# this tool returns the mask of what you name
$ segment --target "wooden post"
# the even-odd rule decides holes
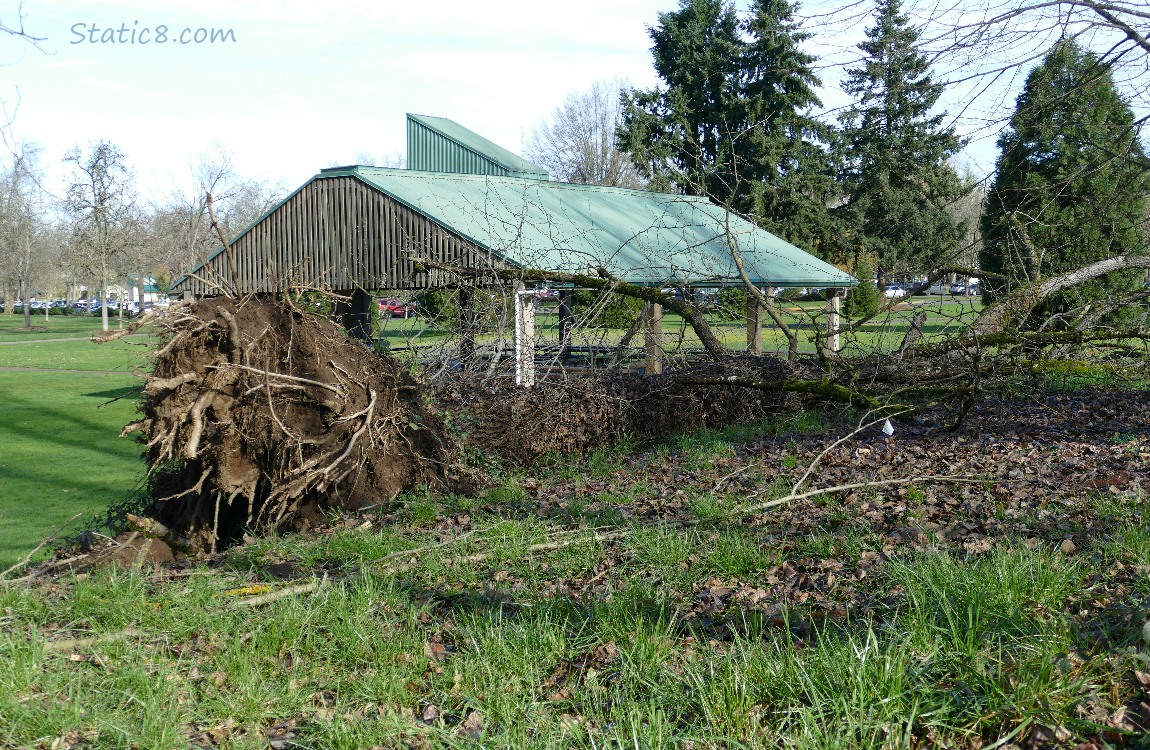
[[[462,365],[466,367],[475,354],[474,290],[462,287],[458,291],[458,309],[460,338],[459,349],[459,358]]]
[[[842,290],[837,288],[830,288],[828,292],[826,309],[827,315],[827,336],[826,351],[828,355],[834,355],[841,351],[841,344],[840,323],[842,298],[841,294]]]
[[[535,310],[532,292],[523,289],[521,284],[517,284],[514,292],[515,314],[514,340],[516,384],[525,387],[532,387],[535,382],[534,356],[535,352]]]
[[[373,343],[371,307],[373,303],[373,298],[367,291],[361,288],[356,288],[351,295],[351,301],[343,320],[344,326],[352,337],[369,344]]]
[[[762,355],[763,336],[762,331],[762,310],[758,298],[754,294],[748,293],[746,316],[747,320],[747,353],[754,356]]]
[[[662,306],[657,303],[646,303],[643,312],[646,324],[644,337],[645,359],[646,375],[653,375],[662,374],[663,370],[662,321],[663,313]]]
[[[573,325],[572,302],[572,290],[568,289],[563,289],[559,291],[558,317],[558,332],[561,352],[561,356],[565,354],[570,342],[570,335]]]

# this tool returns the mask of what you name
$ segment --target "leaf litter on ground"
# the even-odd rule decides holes
[[[512,629],[533,612],[563,612],[570,642],[551,653],[531,655],[539,665],[532,679],[506,688],[556,707],[548,720],[561,733],[603,732],[619,723],[609,705],[624,704],[620,695],[643,657],[635,649],[655,649],[644,679],[686,681],[701,659],[720,660],[752,641],[783,643],[806,654],[875,628],[895,640],[900,619],[914,612],[923,577],[920,560],[943,560],[950,570],[1003,567],[1003,560],[1026,560],[1034,595],[1003,605],[990,632],[1008,632],[1023,646],[1045,627],[1059,631],[1065,706],[1057,717],[1001,709],[970,720],[964,727],[925,724],[908,729],[920,742],[979,747],[1006,738],[1033,747],[1126,744],[1148,725],[1150,688],[1137,677],[1150,671],[1150,660],[1135,647],[1150,602],[1150,534],[1140,536],[1150,487],[1150,393],[1076,393],[1020,402],[982,401],[956,432],[895,415],[893,434],[884,434],[882,424],[833,444],[853,426],[830,417],[823,432],[739,433],[749,439],[726,439],[720,432],[597,459],[594,471],[579,472],[579,462],[510,476],[484,499],[431,498],[433,517],[405,517],[401,510],[335,518],[327,528],[281,540],[260,540],[213,558],[215,606],[233,609],[237,618],[273,617],[275,609],[310,596],[325,598],[316,581],[326,575],[328,588],[385,586],[406,605],[388,602],[375,615],[400,618],[421,635],[394,663],[414,673],[403,691],[407,698],[375,709],[359,703],[346,722],[412,721],[408,745],[481,741],[510,720],[492,709],[491,696],[467,695],[467,682],[461,673],[486,658],[475,641],[476,618]],[[333,715],[304,711],[262,722],[259,733],[271,745],[322,735]],[[737,513],[749,500],[786,496],[817,462],[806,479],[806,488],[875,484],[838,493],[812,495],[750,515]],[[190,563],[142,574],[152,597],[178,601]],[[80,623],[20,620],[29,637],[43,642],[75,637]],[[48,602],[62,603],[84,585],[65,576],[44,581],[38,592]],[[220,722],[184,735],[194,742],[223,742],[239,730]],[[179,658],[195,662],[207,658],[202,634],[175,645]],[[1052,600],[1041,600],[1040,563],[1073,583],[1052,587]],[[233,605],[267,595],[265,587],[288,594],[266,602],[273,613]],[[620,601],[629,601],[630,633],[610,621]],[[954,584],[931,583],[941,600],[965,601]],[[975,619],[980,607],[998,607],[984,590],[967,601]],[[940,474],[964,478],[954,482],[895,482]],[[702,719],[686,708],[677,722],[685,732]],[[1009,684],[1012,656],[995,667]],[[130,617],[132,632],[149,629]]]

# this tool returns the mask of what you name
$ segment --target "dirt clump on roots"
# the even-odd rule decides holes
[[[767,383],[780,383],[795,374],[790,364],[773,357],[733,356],[721,362],[703,364],[658,376],[613,372],[540,380],[530,390],[519,387],[509,378],[485,378],[462,374],[446,384],[435,398],[452,420],[467,447],[496,456],[511,465],[529,466],[548,454],[589,451],[613,443],[626,436],[642,439],[658,439],[708,428],[714,429],[756,421],[798,409],[797,395],[773,390],[690,383],[691,379],[712,380],[735,376]]]
[[[196,545],[212,552],[242,538],[245,532],[301,530],[316,523],[328,509],[356,509],[390,500],[403,491],[422,486],[445,492],[471,492],[477,478],[458,462],[459,450],[437,414],[426,405],[421,386],[391,358],[374,353],[330,322],[307,313],[288,301],[217,297],[172,309],[161,327],[166,341],[157,351],[154,370],[144,387],[143,419],[124,429],[143,431],[156,519]]]

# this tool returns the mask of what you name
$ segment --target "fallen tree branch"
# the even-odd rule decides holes
[[[123,630],[85,637],[55,641],[49,641],[44,644],[44,650],[49,653],[69,652],[99,644],[105,644],[137,637],[146,637],[146,633],[134,628],[127,628]]]
[[[802,393],[821,396],[835,400],[861,404],[873,409],[898,408],[872,397],[833,382],[829,378],[817,380],[789,379],[774,381],[735,375],[727,376],[673,376],[669,378],[677,383],[688,385],[741,387],[767,391]]]
[[[587,541],[598,542],[620,538],[630,533],[628,530],[598,533],[594,533],[589,537],[585,536],[583,529],[562,532],[568,538],[533,544],[523,550],[523,555],[529,555],[566,548],[574,544]],[[390,561],[397,558],[411,558],[455,544],[472,535],[477,530],[473,530],[457,537],[437,544],[415,549],[399,551],[371,563],[367,569],[373,574],[399,573],[414,567],[415,563],[409,562],[381,568],[377,563]],[[237,602],[238,606],[249,607],[259,606],[296,595],[310,593],[316,590],[329,579],[315,580],[246,599]],[[496,555],[491,552],[481,552],[455,559],[455,563],[470,563],[487,561]],[[488,531],[500,525],[495,523]]]
[[[1004,298],[984,309],[972,325],[968,337],[983,337],[999,334],[1011,329],[1020,327],[1027,317],[1037,306],[1057,293],[1107,274],[1123,270],[1150,269],[1150,256],[1121,255],[1092,263],[1086,266],[1037,282],[1025,285],[1011,292]]]
[[[984,484],[988,480],[948,475],[926,475],[920,476],[842,484],[810,490],[799,493],[791,493],[763,503],[735,507],[723,515],[730,517],[744,516],[796,501],[825,494],[829,494],[864,488],[932,482],[956,482],[974,484]]]
[[[898,415],[908,412],[910,408],[905,408],[889,413],[885,413],[870,422],[865,421],[873,412],[869,412],[860,419],[859,425],[853,430],[827,446],[810,462],[801,477],[791,488],[790,494],[794,495],[806,481],[822,460],[830,451],[867,429]]]
[[[59,525],[54,531],[38,544],[23,558],[20,561],[0,572],[0,582],[4,581],[7,576],[14,571],[23,569],[39,551],[56,538],[58,534],[72,522],[79,518],[82,513],[77,513],[62,524]],[[9,582],[17,582],[24,579],[15,579]]]

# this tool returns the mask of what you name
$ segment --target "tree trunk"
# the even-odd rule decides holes
[[[109,321],[107,299],[107,282],[104,278],[100,291],[100,301],[101,313],[102,331],[108,332],[109,328]]]
[[[24,319],[24,328],[31,329],[31,312],[30,301],[28,298],[28,290],[26,282],[22,278],[19,282],[19,297],[23,304],[22,310]]]

